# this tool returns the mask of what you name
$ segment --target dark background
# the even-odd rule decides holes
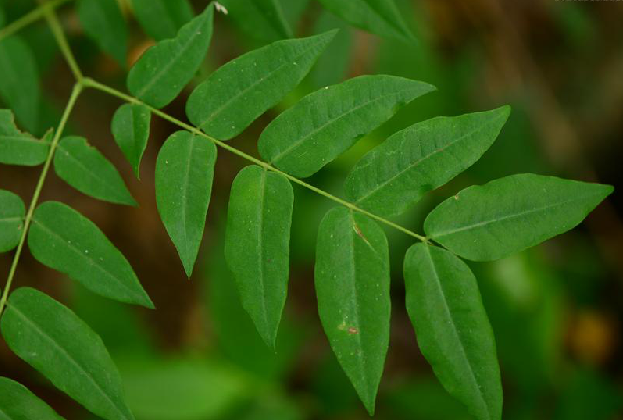
[[[313,178],[310,183],[341,196],[345,175],[362,154],[398,129],[437,115],[456,115],[511,104],[514,112],[496,143],[478,164],[444,187],[430,194],[398,222],[420,233],[424,215],[437,203],[467,186],[518,172],[532,172],[615,185],[615,192],[579,228],[524,253],[493,263],[473,265],[496,336],[505,392],[505,419],[613,420],[623,418],[621,320],[623,309],[623,207],[621,173],[623,154],[623,1],[489,0],[395,0],[419,41],[417,46],[386,40],[351,28],[323,10],[316,1],[280,0],[297,37],[337,27],[342,31],[306,79],[284,102],[261,118],[230,144],[256,156],[256,139],[271,119],[305,94],[356,75],[387,73],[434,83],[439,91],[417,100]],[[78,193],[51,173],[40,198],[65,202],[95,221],[130,261],[158,310],[150,311],[124,306],[95,296],[67,278],[37,263],[26,250],[17,271],[15,286],[32,285],[70,306],[101,335],[122,372],[130,405],[139,420],[233,420],[364,419],[368,417],[333,356],[320,327],[313,285],[313,266],[317,225],[332,202],[296,186],[289,295],[275,354],[265,347],[242,309],[223,257],[223,236],[230,185],[245,162],[223,150],[219,152],[205,238],[195,275],[188,280],[156,212],[153,171],[158,148],[177,127],[154,117],[150,141],[141,166],[141,181],[136,180],[111,137],[110,120],[120,102],[94,90],[81,95],[67,131],[84,136],[118,166],[140,206],[133,208],[102,203]],[[388,229],[392,263],[392,334],[376,419],[469,419],[463,408],[443,391],[420,353],[404,307],[401,263],[412,238]],[[19,33],[35,51],[44,87],[40,133],[56,125],[74,81],[43,21]],[[80,64],[87,75],[123,90],[126,72],[84,36],[71,3],[58,12]],[[68,419],[92,418],[14,355],[0,341],[0,375],[21,381]],[[218,66],[262,44],[241,30],[222,14],[217,14],[212,46],[196,83]],[[28,203],[41,169],[5,167],[0,167],[0,187],[17,193]],[[128,66],[151,44],[126,7],[131,36]],[[36,6],[29,0],[0,0],[9,22]],[[192,85],[164,111],[185,121],[184,104]],[[0,255],[0,273],[8,273],[11,253]],[[208,2],[195,1],[196,12]]]

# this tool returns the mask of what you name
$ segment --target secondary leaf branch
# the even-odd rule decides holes
[[[76,83],[74,87],[50,146],[48,156],[44,164],[43,169],[39,178],[25,218],[22,233],[12,263],[4,290],[0,299],[0,316],[2,315],[16,270],[27,236],[28,230],[32,221],[34,211],[38,203],[39,197],[53,159],[58,144],[69,117],[83,88],[82,83]]]
[[[269,164],[206,134],[197,128],[175,118],[163,112],[144,103],[138,99],[106,85],[100,83],[90,78],[84,78],[84,86],[91,87],[130,103],[139,104],[145,106],[154,114],[192,133],[205,138],[211,141],[218,146],[242,158],[268,170],[275,172],[285,177],[291,181],[331,200],[354,211],[358,212],[404,233],[421,241],[426,241],[425,237],[414,232],[386,219],[362,209],[358,207],[354,204],[331,194],[282,171]]]

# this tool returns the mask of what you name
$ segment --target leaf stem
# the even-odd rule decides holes
[[[53,0],[37,7],[37,8],[9,24],[0,30],[0,41],[12,35],[30,24],[35,22],[41,18],[44,17],[47,11],[55,9],[71,0]]]
[[[34,211],[38,203],[41,192],[50,167],[58,144],[69,117],[83,88],[83,84],[79,82],[75,84],[70,97],[51,143],[49,151],[33,195],[25,218],[22,232],[10,269],[5,287],[0,298],[0,317],[4,310],[20,257],[27,238],[27,234],[32,221]]]
[[[68,64],[78,83],[81,83],[83,79],[83,75],[71,50],[69,44],[60,24],[57,17],[51,2],[43,5],[45,17],[56,40],[61,52]]]
[[[142,105],[146,107],[154,114],[186,130],[211,141],[218,146],[242,158],[268,170],[272,171],[281,175],[293,182],[352,210],[358,212],[406,234],[421,241],[425,242],[427,238],[388,220],[358,207],[354,204],[331,194],[282,171],[265,162],[208,135],[197,128],[175,118],[163,112],[144,103],[138,99],[106,85],[100,83],[90,78],[85,78],[83,81],[85,87],[91,87],[130,103]]]

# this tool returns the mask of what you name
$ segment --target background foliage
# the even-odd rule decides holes
[[[242,306],[225,260],[224,245],[228,197],[234,176],[246,162],[228,153],[219,153],[204,240],[192,281],[187,280],[174,248],[160,222],[154,194],[157,150],[177,128],[158,118],[151,119],[151,140],[145,151],[120,151],[114,143],[109,124],[119,102],[96,91],[86,91],[69,123],[69,132],[87,137],[120,170],[140,208],[122,207],[97,202],[70,188],[51,174],[41,199],[62,200],[93,220],[130,260],[158,311],[130,308],[96,296],[39,263],[26,252],[16,277],[16,286],[34,286],[67,304],[101,336],[119,369],[130,406],[138,419],[361,419],[368,417],[332,354],[320,326],[313,289],[313,268],[318,224],[331,203],[295,187],[289,295],[275,353],[266,346]],[[398,221],[421,233],[424,216],[439,202],[469,185],[518,172],[531,172],[620,185],[623,50],[622,7],[615,2],[581,4],[549,0],[521,2],[487,0],[471,1],[401,0],[396,2],[418,41],[416,46],[404,42],[405,28],[387,26],[384,38],[352,29],[312,1],[282,0],[283,16],[296,36],[308,36],[336,28],[342,29],[303,83],[268,116],[263,116],[235,140],[241,149],[255,155],[255,142],[271,118],[311,91],[362,74],[386,73],[429,82],[439,90],[417,100],[310,180],[313,184],[343,196],[342,181],[356,160],[396,130],[437,115],[456,115],[509,102],[514,111],[496,143],[474,167],[425,199]],[[505,390],[505,419],[616,419],[622,410],[620,333],[623,226],[621,201],[615,194],[580,228],[529,251],[492,263],[472,263],[495,334]],[[377,419],[466,419],[465,410],[442,390],[419,351],[403,303],[402,257],[411,240],[398,232],[389,233],[393,306],[390,350],[377,404]],[[74,82],[44,21],[24,29],[21,39],[34,51],[32,68],[41,76],[42,88],[22,96],[30,98],[21,124],[38,137],[57,122]],[[77,18],[88,8],[63,7],[58,13],[84,71],[114,86],[124,86],[126,68],[153,42],[146,37],[122,0],[129,23],[128,42],[113,39],[101,47],[113,56],[101,54]],[[216,14],[213,44],[200,72],[205,75],[238,55],[287,35],[288,27],[273,33],[270,25],[239,20]],[[2,342],[0,346],[0,373],[22,383],[68,419],[93,418],[14,356]],[[35,185],[38,171],[1,165],[0,186],[28,198]],[[2,0],[0,22],[11,22],[36,6],[33,1]],[[167,113],[183,118],[187,91],[166,107]],[[138,161],[143,156],[140,184],[133,175],[135,168],[124,161],[123,152]],[[153,28],[148,34],[157,40],[169,37],[173,29]],[[73,137],[61,150],[80,152],[80,138]],[[169,24],[177,30],[188,11],[179,11]],[[7,273],[11,255],[0,255],[0,270]],[[128,201],[124,188],[108,200]],[[206,2],[196,1],[195,12],[203,10]],[[221,2],[234,11],[237,1]],[[136,16],[140,22],[150,21],[148,16]]]

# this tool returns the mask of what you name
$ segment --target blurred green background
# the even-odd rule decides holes
[[[337,28],[342,30],[307,78],[284,102],[259,120],[231,144],[256,156],[256,141],[260,132],[273,117],[309,92],[356,75],[384,73],[432,82],[439,90],[413,103],[310,180],[313,184],[341,196],[345,174],[362,155],[398,129],[437,115],[455,115],[512,104],[513,114],[496,143],[477,165],[430,196],[397,222],[420,233],[423,217],[441,200],[467,186],[518,172],[533,172],[615,185],[615,193],[575,230],[528,251],[494,263],[473,265],[496,337],[505,393],[504,419],[606,420],[623,419],[623,349],[621,340],[623,305],[623,169],[623,1],[501,0],[395,0],[417,37],[418,45],[389,41],[351,28],[321,8],[315,0],[279,0],[297,37]],[[16,275],[16,286],[32,285],[69,305],[102,336],[123,376],[129,403],[138,420],[352,420],[369,418],[331,352],[318,320],[313,284],[313,266],[318,222],[333,203],[302,188],[295,188],[289,295],[276,353],[265,347],[240,303],[223,255],[223,237],[230,184],[245,161],[220,149],[200,266],[188,280],[156,212],[153,171],[158,148],[177,127],[155,117],[152,123],[152,136],[142,164],[141,181],[137,181],[111,138],[110,121],[119,101],[94,91],[84,93],[71,119],[69,131],[85,136],[118,166],[140,206],[128,208],[97,202],[71,189],[51,173],[41,199],[65,201],[98,224],[130,261],[158,309],[150,312],[102,299],[36,262],[26,251]],[[465,409],[444,392],[421,355],[405,310],[401,266],[410,238],[397,231],[387,230],[391,250],[393,311],[391,343],[377,405],[377,419],[468,420]],[[38,134],[56,124],[74,82],[44,22],[38,22],[20,33],[35,52],[43,86]],[[58,12],[84,73],[123,90],[126,72],[85,37],[71,4]],[[93,418],[16,357],[0,341],[0,374],[22,382],[69,420]],[[227,61],[268,41],[254,38],[249,26],[218,13],[212,46],[197,82]],[[0,186],[29,199],[40,171],[36,169],[0,167]],[[152,43],[140,29],[123,0],[131,30],[128,66]],[[32,0],[0,0],[7,23],[36,7]],[[165,111],[185,121],[184,104],[191,87]],[[0,255],[0,273],[7,273],[12,254]],[[208,3],[204,0],[194,2],[197,12]]]

